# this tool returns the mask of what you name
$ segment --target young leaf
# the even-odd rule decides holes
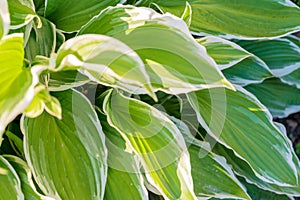
[[[4,37],[0,42],[0,52],[1,56],[0,61],[0,78],[1,76],[0,85],[0,140],[1,140],[3,132],[8,123],[10,122],[27,107],[33,98],[34,94],[34,87],[37,81],[37,77],[36,73],[33,68],[31,70],[23,67],[24,50],[23,49],[23,39],[22,34],[13,34]]]
[[[46,18],[55,23],[58,28],[64,31],[69,32],[73,32],[78,30],[85,24],[94,16],[98,14],[101,10],[109,6],[113,6],[121,2],[121,0],[103,0],[99,2],[98,0],[92,0],[85,2],[80,1],[82,0],[74,0],[70,1],[60,0],[46,0],[45,13]]]
[[[298,7],[290,1],[279,0],[251,0],[253,1],[243,0],[236,1],[234,0],[211,0],[208,2],[204,0],[188,0],[193,10],[192,21],[190,29],[197,34],[209,34],[218,35],[229,38],[256,38],[275,37],[299,30],[300,24],[299,20],[300,16],[300,8]],[[142,6],[147,6],[151,3],[155,3],[164,11],[172,13],[179,17],[185,8],[186,0],[143,0],[138,3]]]
[[[126,44],[138,54],[145,64],[146,70],[150,77],[151,83],[154,89],[174,94],[183,93],[200,89],[214,87],[232,87],[230,83],[225,79],[211,58],[207,54],[204,48],[194,40],[188,30],[187,26],[183,20],[169,14],[163,15],[157,13],[151,9],[147,8],[138,8],[130,6],[119,6],[108,8],[95,17],[85,26],[81,30],[79,34],[91,33],[104,34],[112,36],[122,41]]]
[[[24,196],[21,189],[21,183],[17,174],[14,169],[9,163],[3,156],[0,156],[0,192],[1,190],[0,196],[0,200],[16,200],[14,199],[24,200]]]
[[[23,193],[26,200],[55,200],[51,198],[44,196],[43,195],[38,193],[35,186],[32,178],[32,174],[26,162],[19,158],[15,156],[9,155],[4,155],[4,157],[12,166],[13,167],[20,178],[21,184],[21,188]]]
[[[245,89],[255,95],[260,101],[263,104],[268,108],[274,117],[279,117],[281,118],[286,117],[291,114],[300,111],[300,89],[293,86],[282,83],[280,79],[276,78],[270,78],[259,84],[252,84],[245,87]]]
[[[104,111],[107,115],[107,119],[110,125],[119,131],[128,146],[128,148],[138,155],[141,160],[147,178],[150,184],[156,188],[165,198],[172,199],[196,199],[195,195],[193,191],[193,187],[189,157],[183,137],[175,125],[169,119],[156,109],[140,101],[125,97],[117,92],[111,91],[106,97],[104,101]]]
[[[143,62],[133,50],[123,43],[116,39],[103,35],[88,34],[84,35],[78,36],[65,42],[60,48],[57,54],[55,71],[66,70],[75,70],[77,69],[92,80],[104,85],[123,89],[131,93],[147,93],[153,96],[154,95],[151,87],[149,78],[145,70]]]
[[[8,33],[9,29],[10,20],[9,16],[7,0],[4,0],[0,2],[0,39],[5,35]]]
[[[267,64],[271,71],[276,77],[280,77],[290,73],[300,67],[300,46],[298,46],[290,40],[283,38],[278,39],[270,40],[245,41],[237,41],[238,44],[261,59]]]
[[[251,167],[255,174],[263,181],[283,186],[294,186],[298,184],[298,179],[296,167],[292,160],[293,156],[293,151],[288,142],[272,122],[272,118],[265,107],[252,95],[245,92],[242,88],[238,87],[238,91],[233,91],[223,88],[216,88],[208,90],[203,90],[188,94],[189,101],[197,114],[198,120],[202,127],[216,140],[227,147],[233,150],[237,156],[247,162]]]
[[[62,119],[60,120],[44,112],[43,114],[36,118],[32,119],[23,117],[21,123],[24,136],[24,146],[25,156],[29,166],[32,171],[36,181],[43,192],[45,194],[56,199],[103,199],[107,173],[106,159],[107,161],[107,150],[103,140],[105,140],[100,123],[94,110],[86,98],[81,94],[73,90],[67,90],[67,91],[52,93],[60,101],[62,109]]]

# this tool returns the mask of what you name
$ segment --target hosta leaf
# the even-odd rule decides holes
[[[4,155],[4,157],[12,166],[15,170],[19,177],[21,182],[21,188],[23,193],[26,200],[53,200],[52,198],[44,196],[38,193],[36,189],[32,178],[32,174],[30,170],[25,161],[15,156],[9,155]]]
[[[107,118],[110,125],[117,129],[124,139],[129,148],[137,154],[141,160],[147,178],[150,184],[156,188],[165,198],[172,199],[195,199],[195,196],[193,192],[193,185],[192,181],[189,156],[187,152],[184,140],[176,125],[159,111],[153,107],[140,101],[126,97],[116,92],[112,92],[106,96],[104,103],[104,110],[107,115]]]
[[[46,19],[42,17],[40,17],[41,23],[41,27],[37,27],[36,25],[33,25],[33,29],[31,31],[28,42],[27,43],[25,49],[25,55],[28,60],[33,61],[36,55],[40,55],[49,57],[54,52],[56,44],[56,32],[55,25]]]
[[[208,55],[212,57],[215,61],[218,64],[219,68],[223,70],[232,66],[240,62],[246,58],[252,56],[252,54],[248,52],[236,44],[230,41],[216,37],[212,36],[208,36],[196,40],[206,48]]]
[[[67,41],[61,46],[57,54],[57,61],[56,59],[57,67],[53,70],[61,71],[59,70],[77,69],[92,80],[104,85],[120,88],[131,93],[139,93],[139,90],[144,90],[141,92],[152,94],[152,89],[150,85],[150,81],[148,76],[146,73],[143,62],[133,50],[123,43],[113,38],[104,35],[88,34],[84,35],[78,36]]]
[[[103,198],[106,180],[107,170],[106,166],[107,152],[104,142],[104,135],[102,131],[100,123],[91,105],[85,97],[79,93],[73,90],[67,90],[67,91],[52,93],[60,101],[62,108],[62,119],[60,120],[52,116],[45,112],[35,119],[25,118],[22,119],[22,130],[24,134],[24,146],[26,159],[38,185],[45,194],[56,199],[99,199]]]
[[[10,21],[9,15],[8,8],[7,0],[4,0],[0,2],[0,39],[5,35],[8,33]]]
[[[272,122],[272,118],[265,107],[259,103],[257,99],[249,93],[247,93],[239,87],[237,91],[233,91],[223,88],[216,88],[208,90],[203,90],[188,94],[190,102],[197,114],[198,120],[202,126],[216,140],[234,151],[237,156],[247,162],[251,167],[255,173],[261,180],[279,185],[286,185],[290,186],[297,185],[298,179],[295,165],[292,160],[293,155],[293,151],[285,137],[282,136],[280,132]]]
[[[98,115],[104,132],[106,136],[106,144],[109,152],[108,157],[108,170],[107,181],[105,189],[105,195],[104,199],[109,200],[132,200],[132,199],[136,200],[141,199],[148,200],[148,193],[144,185],[143,178],[140,172],[139,165],[137,161],[137,156],[130,152],[126,148],[126,142],[119,133],[115,129],[110,126],[106,120],[106,116],[99,113]]]
[[[0,81],[0,142],[1,140],[3,131],[9,122],[10,122],[28,106],[32,99],[34,95],[34,86],[37,80],[32,80],[36,78],[35,73],[30,70],[23,67],[24,50],[23,49],[23,39],[22,34],[11,34],[13,35],[5,36],[0,42],[0,77],[2,77]],[[32,72],[34,76],[32,78]]]
[[[16,200],[16,199],[20,200],[24,200],[24,196],[21,190],[21,183],[18,176],[13,168],[5,158],[2,157],[4,156],[0,156],[0,192],[1,190],[0,196],[0,200]]]
[[[193,10],[192,21],[190,29],[198,33],[219,35],[232,38],[233,37],[255,38],[270,37],[275,37],[299,30],[300,22],[299,23],[300,13],[300,8],[298,7],[290,1],[279,0],[251,0],[253,1],[241,0],[237,1],[231,0],[212,0],[208,1],[202,0],[188,0]],[[186,0],[141,0],[139,5],[147,6],[151,3],[157,4],[162,10],[173,13],[178,16],[180,16],[185,8]]]
[[[279,78],[273,78],[265,80],[263,83],[257,84],[252,84],[245,87],[245,89],[255,95],[260,101],[262,103],[269,109],[273,116],[278,117],[286,117],[292,113],[298,112],[300,109],[300,89],[286,84],[281,82]]]
[[[80,0],[67,1],[63,0],[46,0],[45,14],[46,18],[55,23],[58,28],[64,31],[69,32],[77,31],[85,24],[94,16],[98,14],[101,10],[109,6],[113,6],[121,2],[121,0],[103,0],[99,2],[98,0],[93,0],[85,2],[84,3]]]
[[[209,151],[207,148],[208,143],[202,142],[194,138],[191,134],[188,127],[181,121],[172,117],[171,119],[178,127],[183,134],[188,145],[188,150],[190,155],[191,165],[191,170],[193,179],[194,187],[195,194],[199,197],[206,197],[227,198],[250,199],[243,186],[235,176],[229,165],[227,164],[225,159]]]
[[[244,48],[250,52],[254,54],[264,61],[269,67],[272,73],[276,76],[282,76],[290,73],[296,69],[300,68],[300,47],[295,44],[290,40],[283,38],[278,39],[270,40],[245,41],[238,41],[237,43]]]
[[[268,67],[262,60],[255,56],[251,56],[247,58],[238,63],[231,67],[223,70],[222,71],[225,76],[231,83],[243,86],[248,85],[254,83],[260,83],[264,81],[264,80],[273,76],[271,72]]]
[[[34,4],[32,0],[8,0],[8,4],[10,16],[10,28],[13,29],[17,29],[22,27],[30,23],[35,18],[37,18],[38,22],[40,20],[36,13],[35,12],[35,8]]]
[[[235,156],[234,152],[218,144],[214,147],[213,151],[218,154],[224,156],[229,164],[231,165],[233,170],[240,176],[245,177],[246,181],[252,184],[254,184],[265,190],[271,191],[280,194],[284,194],[294,196],[300,196],[300,189],[299,185],[293,187],[287,186],[281,186],[263,181],[256,176],[249,165],[244,161]],[[298,180],[300,176],[297,156],[294,153],[293,158],[293,160],[298,169]]]
[[[140,56],[145,64],[147,72],[150,76],[151,83],[155,89],[164,91],[168,93],[184,93],[204,88],[215,87],[231,87],[230,83],[223,77],[216,65],[207,54],[204,48],[195,41],[190,34],[186,25],[183,20],[169,14],[163,15],[157,13],[151,9],[147,8],[138,8],[130,6],[119,6],[106,9],[90,21],[87,25],[83,27],[79,34],[90,33],[104,34],[112,36],[124,42]]]

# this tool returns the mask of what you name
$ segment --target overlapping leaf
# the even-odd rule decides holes
[[[123,43],[116,39],[104,35],[86,34],[87,35],[82,35],[69,40],[61,46],[57,54],[56,63],[56,68],[51,70],[57,71],[64,70],[75,70],[77,69],[92,80],[104,85],[123,89],[131,93],[147,93],[151,95],[154,95],[151,87],[149,78],[145,70],[143,62],[133,50]]]
[[[238,87],[238,91],[233,91],[226,89],[218,88],[207,90],[203,90],[188,94],[189,99],[193,107],[197,114],[198,119],[200,123],[212,137],[234,151],[237,156],[247,162],[251,167],[254,172],[261,180],[266,182],[284,186],[294,186],[298,184],[298,179],[296,166],[293,162],[293,151],[288,142],[272,122],[272,118],[265,107],[259,103],[255,97]]]
[[[0,192],[1,190],[0,196],[0,200],[16,200],[14,199],[24,200],[24,196],[21,189],[21,183],[19,178],[17,174],[13,168],[6,159],[2,156],[0,156]]]
[[[55,23],[58,28],[64,31],[69,32],[77,31],[95,15],[96,15],[103,9],[109,6],[113,6],[121,2],[120,0],[103,0],[100,2],[97,0],[91,0],[83,3],[81,0],[74,0],[70,1],[60,0],[46,0],[45,13],[46,18],[50,20]]]
[[[271,71],[275,76],[280,77],[286,75],[299,68],[300,68],[300,46],[298,46],[290,40],[283,38],[278,39],[270,40],[245,41],[237,41],[238,44],[261,59],[267,64]]]
[[[299,23],[300,13],[300,8],[298,7],[290,1],[264,0],[251,0],[253,1],[241,0],[237,1],[231,0],[212,0],[208,1],[202,0],[188,0],[192,8],[192,21],[190,29],[196,33],[219,35],[224,37],[249,38],[254,38],[275,37],[299,30],[300,22]],[[186,7],[186,0],[143,0],[138,2],[138,5],[149,6],[152,2],[159,6],[163,10],[172,13],[180,17]]]
[[[155,89],[164,91],[168,93],[184,93],[204,88],[217,87],[231,87],[230,83],[222,75],[214,62],[207,54],[204,48],[194,40],[190,34],[186,25],[183,20],[169,14],[163,15],[157,13],[151,9],[147,8],[138,8],[130,6],[117,6],[105,10],[90,21],[87,25],[83,27],[79,34],[91,33],[104,34],[117,38],[125,43],[138,54],[145,64],[147,72],[150,76],[151,83]]]
[[[104,142],[105,138],[99,121],[94,110],[86,98],[74,90],[68,90],[63,92],[58,92],[53,95],[60,100],[62,108],[62,119],[60,120],[44,112],[44,113],[35,119],[23,118],[22,125],[22,129],[25,136],[24,140],[25,156],[30,168],[34,175],[36,181],[43,192],[45,194],[56,199],[103,199],[107,173],[106,158],[107,160],[107,151]]]
[[[300,111],[300,89],[290,85],[288,85],[282,82],[277,78],[270,78],[259,84],[252,84],[245,87],[245,89],[255,95],[260,101],[262,103],[269,109],[273,116],[278,117],[286,117],[292,113]]]
[[[145,174],[150,184],[156,188],[165,198],[174,199],[195,199],[191,174],[189,155],[188,155],[183,137],[175,125],[165,116],[159,111],[149,105],[137,100],[125,97],[117,92],[112,92],[106,96],[104,103],[104,110],[107,115],[107,118],[110,125],[117,129],[125,140],[128,147],[140,157],[143,166],[145,170]]]
[[[6,36],[0,40],[0,55],[1,53],[0,62],[0,89],[1,87],[0,94],[0,140],[1,140],[3,131],[9,122],[10,122],[27,107],[33,98],[34,94],[34,86],[36,83],[37,75],[29,69],[23,67],[24,52],[23,47],[23,39],[22,34],[11,34],[13,35]]]
[[[21,188],[25,198],[25,200],[55,200],[51,198],[44,196],[37,192],[37,191],[32,178],[32,174],[26,162],[19,158],[15,156],[9,155],[5,155],[4,157],[12,166],[15,170],[19,177],[21,182]]]

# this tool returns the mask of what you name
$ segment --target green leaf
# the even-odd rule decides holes
[[[21,184],[18,176],[13,168],[6,159],[2,156],[0,156],[0,192],[1,190],[0,196],[0,200],[16,200],[16,199],[20,200],[24,200],[24,196],[21,190]]]
[[[70,70],[74,70],[78,69],[81,73],[89,77],[93,81],[97,82],[104,85],[123,89],[131,93],[147,93],[151,95],[154,95],[151,87],[149,78],[145,70],[144,64],[137,54],[133,50],[123,43],[116,39],[104,35],[89,34],[78,36],[69,40],[62,45],[58,51],[56,61],[56,67],[53,71]]]
[[[300,89],[286,84],[281,82],[279,78],[272,78],[266,80],[262,83],[258,84],[252,84],[245,87],[245,89],[255,95],[260,101],[263,104],[268,108],[274,117],[278,117],[282,118],[287,116],[300,110]]]
[[[21,123],[24,136],[24,141],[25,157],[38,185],[45,194],[56,199],[90,199],[103,199],[107,173],[106,159],[107,161],[107,150],[103,140],[105,140],[100,123],[93,108],[86,98],[81,94],[73,90],[67,90],[67,91],[52,93],[60,101],[62,108],[62,120],[60,120],[44,112],[44,113],[35,119],[23,118]]]
[[[9,130],[7,130],[6,129],[5,134],[8,138],[12,147],[18,156],[19,156],[23,158],[24,158],[23,142],[21,138],[19,137],[14,133]]]
[[[51,96],[45,87],[41,85],[40,85],[35,88],[35,96],[30,104],[26,109],[24,112],[24,115],[31,118],[35,118],[42,114],[44,110],[50,114],[51,115],[58,118],[59,119],[61,119],[62,112],[61,107],[59,102],[55,97]]]
[[[267,65],[259,58],[255,56],[252,56],[245,59],[231,67],[223,70],[222,71],[225,76],[231,83],[243,86],[255,83],[260,83],[264,81],[264,80],[273,76]]]
[[[257,185],[261,189],[269,191],[280,194],[284,194],[294,196],[300,196],[300,189],[299,185],[293,186],[279,186],[275,184],[265,182],[258,178],[252,170],[250,166],[244,161],[238,158],[234,153],[234,152],[226,148],[221,145],[218,144],[214,146],[213,151],[219,155],[221,155],[225,157],[227,161],[232,167],[236,174],[246,179],[247,182]],[[297,157],[295,153],[293,153],[293,161],[297,167],[297,170],[298,180],[300,177],[299,162]],[[283,135],[287,140],[288,138],[287,137]]]
[[[186,146],[183,138],[176,126],[162,113],[149,105],[137,100],[125,97],[119,93],[111,91],[106,97],[104,101],[104,111],[107,115],[107,119],[110,125],[116,129],[117,129],[124,139],[128,148],[138,155],[144,168],[146,177],[150,184],[156,188],[165,198],[172,199],[196,199],[195,194],[193,192],[193,186],[190,168],[190,163],[189,156],[186,150]]]
[[[203,90],[188,94],[189,101],[197,114],[198,120],[202,127],[216,140],[227,147],[233,150],[237,156],[247,162],[251,167],[255,174],[263,181],[283,186],[293,186],[298,184],[298,180],[296,167],[292,160],[293,156],[293,151],[288,142],[272,122],[272,117],[265,107],[252,95],[238,86],[238,91],[233,91],[223,88],[216,88],[208,90]]]
[[[106,120],[106,116],[100,113],[98,115],[104,132],[106,136],[106,145],[108,149],[108,170],[107,181],[105,189],[105,194],[104,199],[109,200],[136,200],[141,199],[148,200],[148,193],[144,185],[144,181],[140,171],[140,165],[137,156],[130,152],[126,148],[126,142],[118,132],[117,130],[110,126]]]
[[[285,38],[279,38],[281,39],[268,40],[246,41],[236,41],[239,45],[260,58],[267,64],[273,74],[278,77],[283,76],[290,73],[296,69],[300,68],[300,47],[291,41]]]
[[[255,185],[254,185],[247,183],[245,180],[241,182],[245,185],[247,189],[248,194],[250,195],[252,200],[271,200],[269,199],[276,200],[289,200],[293,199],[285,195],[278,194],[268,191],[264,190],[260,188]]]
[[[35,8],[34,4],[32,0],[8,0],[8,4],[10,16],[10,28],[13,29],[18,29],[28,24],[33,21],[34,18],[37,18],[38,22],[38,24],[40,24],[40,20],[38,16],[35,12]]]
[[[100,2],[97,0],[93,0],[85,2],[84,3],[80,0],[67,1],[63,0],[46,0],[45,14],[46,18],[53,22],[58,28],[64,31],[69,32],[73,32],[78,30],[85,24],[94,16],[98,14],[101,10],[109,6],[113,6],[122,2],[119,0],[103,0]]]
[[[209,34],[218,35],[229,38],[253,38],[275,37],[299,30],[300,24],[299,20],[300,16],[300,8],[298,7],[290,1],[280,0],[251,0],[253,1],[243,0],[236,1],[234,0],[212,0],[208,1],[202,0],[188,0],[193,10],[192,21],[190,29],[197,34]],[[138,5],[147,6],[151,3],[155,3],[164,11],[172,13],[179,17],[185,8],[186,0],[141,0]]]
[[[4,0],[0,2],[0,39],[5,35],[8,33],[9,29],[10,20],[9,15],[7,0]]]
[[[208,55],[212,57],[215,61],[218,64],[219,68],[223,70],[232,66],[253,55],[242,48],[238,45],[230,41],[213,36],[208,36],[196,40],[198,42],[206,48]]]
[[[33,25],[33,28],[30,33],[29,39],[26,45],[25,50],[25,54],[26,58],[32,61],[34,60],[35,56],[40,55],[49,57],[52,53],[54,53],[56,45],[56,30],[55,25],[46,19],[42,17],[40,17],[41,23],[41,27],[37,27],[36,25]]]
[[[114,37],[122,41],[126,44],[138,54],[145,64],[146,70],[150,77],[151,83],[156,90],[161,90],[167,93],[184,93],[204,88],[217,87],[232,87],[230,83],[225,79],[211,58],[207,54],[203,46],[199,45],[193,38],[189,32],[187,26],[183,20],[169,14],[163,15],[157,13],[151,9],[147,8],[138,8],[131,6],[118,6],[108,8],[95,17],[86,25],[82,28],[79,34],[89,33],[104,34]]]
[[[32,174],[26,162],[19,158],[15,156],[9,155],[4,155],[4,157],[12,166],[15,170],[17,174],[20,178],[21,184],[21,188],[23,193],[26,200],[53,200],[52,198],[44,196],[38,193],[35,186],[32,178]]]
[[[34,95],[34,86],[38,80],[35,80],[37,77],[36,73],[33,68],[31,70],[23,67],[24,50],[23,49],[23,39],[22,34],[13,34],[4,37],[0,42],[0,56],[1,54],[0,63],[0,77],[2,77],[0,81],[0,143],[2,136],[3,132],[8,123],[10,122],[18,115],[28,106],[32,99]]]
[[[186,23],[188,27],[190,27],[192,19],[192,9],[189,3],[187,2],[186,1],[186,6],[184,11],[181,17],[185,22]]]

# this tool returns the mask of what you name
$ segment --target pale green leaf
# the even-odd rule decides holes
[[[0,39],[5,35],[7,34],[9,29],[10,19],[8,8],[7,0],[2,0],[4,1],[0,1]]]
[[[149,78],[145,70],[145,67],[142,61],[136,53],[129,47],[125,44],[114,38],[102,35],[90,34],[86,34],[70,39],[61,46],[57,53],[56,66],[53,70],[59,71],[64,70],[74,70],[78,69],[81,73],[89,77],[93,81],[97,82],[104,85],[123,89],[131,93],[147,93],[151,95],[154,95],[151,87]]]
[[[212,0],[208,1],[202,0],[188,0],[193,10],[192,21],[190,29],[196,33],[194,34],[207,34],[220,35],[229,38],[256,38],[275,37],[299,30],[300,26],[300,8],[288,0],[254,0],[250,1],[246,0],[241,0],[237,1],[233,0]],[[186,0],[141,0],[138,5],[147,6],[151,3],[155,3],[163,10],[174,14],[180,16],[185,8]]]
[[[83,2],[80,0],[64,1],[66,0],[46,0],[45,13],[46,18],[55,23],[58,28],[64,31],[69,32],[77,31],[85,24],[94,16],[98,14],[101,10],[109,6],[113,6],[121,2],[121,0],[104,0],[100,1],[96,0],[92,0]]]
[[[106,136],[106,145],[108,149],[108,171],[107,180],[104,199],[109,200],[140,200],[138,199],[148,200],[148,193],[144,185],[143,177],[142,177],[140,169],[140,165],[138,161],[138,157],[131,152],[126,149],[126,142],[118,132],[117,130],[110,126],[106,120],[106,116],[100,113],[98,115],[104,132]]]
[[[0,200],[24,200],[24,196],[21,189],[21,183],[19,178],[17,174],[13,168],[6,159],[2,156],[0,156],[0,192],[1,190],[0,196]]]
[[[98,199],[103,199],[107,173],[106,159],[107,161],[107,150],[103,140],[105,140],[100,123],[93,108],[86,98],[81,94],[73,90],[67,90],[67,91],[52,93],[60,101],[62,108],[62,119],[59,120],[45,112],[35,119],[26,118],[22,118],[21,127],[24,134],[24,141],[25,157],[37,183],[43,193],[56,199],[79,199],[83,200]]]
[[[49,114],[58,118],[59,119],[61,119],[62,112],[60,104],[58,100],[54,97],[50,95],[48,91],[44,86],[40,85],[35,88],[35,95],[32,101],[28,107],[26,108],[24,112],[25,116],[32,118],[35,118],[42,114],[44,110],[49,113]]]
[[[268,40],[246,41],[237,41],[238,44],[264,61],[268,66],[273,74],[278,77],[283,76],[290,73],[296,69],[300,68],[300,47],[291,41],[285,38],[279,38],[281,39]]]
[[[283,137],[279,130],[272,122],[272,117],[265,107],[252,95],[238,86],[238,91],[233,91],[223,88],[216,88],[208,90],[203,90],[188,94],[189,101],[197,114],[198,120],[202,127],[216,140],[227,147],[233,150],[237,156],[247,162],[251,167],[255,174],[263,181],[283,186],[293,186],[298,184],[298,179],[296,167],[292,160],[293,156],[293,151],[285,137]]]
[[[188,27],[190,27],[192,19],[192,9],[189,3],[187,2],[186,1],[186,6],[184,11],[181,17],[185,22],[186,23]]]
[[[137,100],[125,97],[119,93],[113,91],[106,96],[104,103],[104,111],[107,115],[107,119],[110,125],[119,131],[126,142],[126,144],[130,150],[137,154],[141,160],[142,165],[145,171],[145,175],[150,184],[158,190],[165,198],[172,199],[196,199],[195,195],[193,191],[193,186],[191,174],[191,169],[189,157],[184,140],[176,125],[159,111],[149,105]]]
[[[51,198],[44,196],[38,192],[37,191],[32,178],[32,174],[26,162],[19,158],[15,156],[11,155],[4,155],[4,157],[12,166],[15,170],[20,179],[21,183],[21,188],[23,193],[26,200],[55,200]]]
[[[102,12],[83,27],[79,34],[90,33],[104,34],[112,36],[122,41],[126,44],[138,54],[145,64],[146,70],[150,77],[151,83],[154,89],[163,91],[167,93],[183,93],[200,89],[214,87],[232,87],[230,83],[224,78],[214,61],[206,53],[205,48],[196,42],[189,32],[187,26],[183,20],[169,14],[162,15],[157,13],[151,9],[147,8],[138,8],[130,6],[118,6],[108,8]]]
[[[35,7],[33,1],[34,0],[8,0],[8,4],[10,16],[10,28],[13,29],[17,29],[22,27],[28,24],[33,21],[34,18],[37,18],[38,24],[40,24],[40,20],[38,16],[35,12]]]
[[[283,83],[277,78],[270,78],[259,84],[252,84],[245,87],[245,89],[255,95],[260,101],[263,104],[268,108],[274,117],[282,117],[280,118],[286,117],[291,114],[300,111],[300,89],[290,85]]]
[[[0,78],[1,76],[0,85],[0,142],[1,140],[3,131],[9,122],[10,122],[28,106],[32,99],[34,95],[34,86],[38,80],[34,80],[38,77],[37,76],[33,68],[31,70],[23,67],[24,52],[23,47],[23,39],[22,34],[13,34],[4,37],[0,42]]]

